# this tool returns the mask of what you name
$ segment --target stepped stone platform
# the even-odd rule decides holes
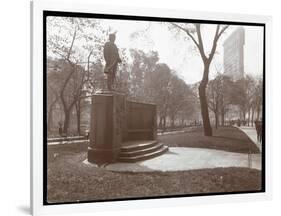
[[[130,141],[123,143],[117,161],[122,162],[135,162],[144,160],[159,156],[163,154],[168,151],[168,147],[163,145],[164,144],[159,142],[156,140],[141,140],[139,141]]]

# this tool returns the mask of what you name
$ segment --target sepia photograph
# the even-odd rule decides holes
[[[115,15],[111,14],[98,14],[51,11],[43,11],[44,73],[44,114],[43,195],[44,205],[161,198],[221,195],[230,194],[265,193],[265,24],[261,23],[157,17]]]

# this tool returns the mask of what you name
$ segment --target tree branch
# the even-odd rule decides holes
[[[205,61],[206,61],[205,51],[204,50],[204,46],[202,38],[200,24],[194,24],[196,29],[198,40],[199,43],[198,46],[199,44],[198,48],[201,56],[204,62]]]
[[[199,46],[198,42],[197,42],[193,36],[188,29],[184,28],[181,26],[175,23],[171,23],[172,25],[184,31],[192,40],[198,49],[200,49]]]
[[[89,80],[90,72],[89,73],[90,69],[90,58],[92,54],[94,49],[92,49],[89,54],[87,60],[87,79],[85,80]]]
[[[224,26],[220,32],[218,34],[218,40],[220,37],[225,31],[229,26],[227,25],[225,26]]]
[[[67,60],[70,61],[70,56],[73,46],[76,36],[77,31],[77,27],[76,25],[75,29],[72,40],[69,50],[67,56]]]
[[[223,27],[220,31],[220,25],[217,25],[216,31],[215,34],[213,41],[213,45],[210,53],[208,59],[209,63],[211,61],[215,53],[217,45],[217,42],[220,37],[225,30],[229,27],[228,25]]]

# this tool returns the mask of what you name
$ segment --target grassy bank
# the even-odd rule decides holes
[[[213,136],[211,137],[204,136],[202,128],[197,128],[189,132],[185,133],[174,134],[168,135],[159,136],[159,140],[163,142],[166,145],[170,147],[184,147],[205,148],[214,149],[227,151],[241,153],[259,153],[259,149],[257,147],[242,131],[237,128],[233,127],[220,127],[217,129],[213,129]]]

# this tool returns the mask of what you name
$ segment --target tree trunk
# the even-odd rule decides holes
[[[221,125],[224,126],[225,124],[225,109],[222,109],[221,116]]]
[[[217,110],[215,113],[215,128],[217,129],[218,128],[219,120],[219,115]]]
[[[163,129],[164,127],[164,122],[163,124],[164,118],[163,116],[160,116],[159,127],[159,128]]]
[[[81,131],[80,127],[81,123],[81,112],[80,103],[80,99],[78,99],[75,107],[76,109],[77,124],[77,132],[79,136],[81,135]]]
[[[65,119],[64,117],[63,133],[63,134],[67,136],[68,134],[69,125],[70,119],[70,114],[71,114],[70,110],[64,110],[65,117],[64,115]]]
[[[48,114],[47,127],[48,132],[50,132],[53,124],[53,104],[51,104],[49,108]]]
[[[258,103],[257,108],[257,120],[259,120],[260,116],[260,107]]]
[[[184,123],[184,118],[182,116],[181,122],[181,126],[184,127],[185,126]]]
[[[251,122],[251,126],[254,126],[254,115],[255,111],[253,107],[252,109]]]
[[[226,111],[224,103],[224,97],[223,92],[222,91],[221,97],[220,100],[221,98],[221,104],[220,102],[221,110],[220,108],[221,116],[221,126],[224,126],[225,124],[225,113]],[[222,90],[223,91],[223,88],[221,88],[221,92]]]
[[[161,128],[161,116],[159,116],[158,128],[162,129]]]
[[[171,128],[174,128],[175,126],[175,116],[173,114],[171,117]]]
[[[162,128],[162,118],[163,117],[159,116],[159,122],[158,126],[161,130]]]
[[[242,113],[243,117],[242,115],[242,119],[245,123],[246,117],[246,111],[247,110],[243,109]]]
[[[206,92],[206,88],[208,83],[208,79],[209,65],[204,64],[204,73],[203,78],[200,83],[199,88],[199,96],[201,109],[201,113],[203,122],[204,134],[206,136],[212,136],[212,130],[209,117],[209,113],[207,101]]]
[[[48,112],[47,128],[48,132],[52,132],[51,131],[53,124],[53,110],[55,103],[56,105],[57,100],[57,99],[55,100],[50,104]]]
[[[249,126],[249,122],[250,110],[246,113],[248,113],[248,116],[246,120],[246,125]]]

